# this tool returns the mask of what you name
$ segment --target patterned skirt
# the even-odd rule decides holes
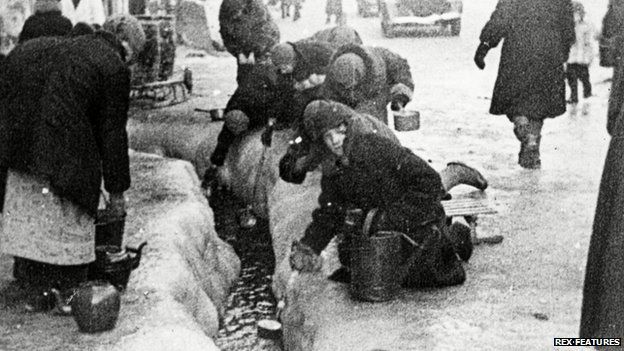
[[[80,265],[95,261],[95,231],[94,218],[68,200],[55,195],[50,190],[49,181],[9,169],[7,177],[6,192],[0,234],[0,251],[6,254],[51,264],[60,265]]]

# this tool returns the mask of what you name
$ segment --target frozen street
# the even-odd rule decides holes
[[[408,60],[415,85],[413,97],[406,109],[420,112],[420,129],[396,134],[401,142],[440,171],[451,161],[460,161],[479,170],[490,184],[483,193],[463,184],[450,191],[454,198],[479,198],[497,213],[478,216],[478,237],[503,236],[502,244],[479,244],[465,265],[467,279],[462,285],[433,289],[401,289],[394,300],[374,304],[352,300],[348,285],[325,279],[337,261],[335,245],[321,255],[325,259],[322,273],[302,273],[288,285],[290,243],[300,238],[309,223],[319,190],[320,172],[312,173],[301,186],[278,180],[277,164],[288,144],[289,131],[275,131],[270,148],[261,146],[258,130],[236,140],[222,169],[229,173],[228,185],[234,194],[261,203],[262,209],[238,202],[227,196],[207,195],[200,186],[223,123],[209,120],[208,109],[224,108],[236,88],[236,59],[226,51],[212,55],[184,46],[177,46],[175,72],[180,74],[185,67],[192,69],[194,85],[190,101],[160,109],[131,108],[127,125],[133,186],[129,189],[124,245],[148,241],[142,265],[133,273],[121,300],[121,313],[115,330],[98,334],[79,333],[72,318],[61,317],[56,313],[23,313],[22,292],[13,279],[13,257],[0,253],[0,350],[33,350],[280,351],[279,342],[256,339],[257,309],[262,304],[264,317],[272,318],[280,297],[286,301],[282,316],[285,351],[515,350],[575,350],[554,347],[553,338],[578,337],[586,261],[601,174],[609,140],[605,125],[612,69],[599,67],[597,54],[590,68],[593,96],[568,107],[565,114],[545,121],[541,141],[541,170],[527,170],[518,165],[519,143],[512,130],[513,124],[505,117],[488,114],[500,57],[500,45],[487,54],[485,70],[478,70],[473,61],[481,30],[495,7],[497,0],[464,0],[460,36],[399,36],[390,39],[383,36],[379,17],[362,18],[357,14],[356,0],[343,0],[347,24],[359,32],[364,45],[385,47]],[[335,24],[325,24],[325,0],[305,0],[299,21],[281,17],[279,7],[269,7],[281,34],[281,42],[296,41]],[[607,6],[607,0],[584,1],[588,19],[598,31]],[[256,211],[258,223],[252,231],[240,224],[244,206]],[[208,14],[209,23],[218,16]]]

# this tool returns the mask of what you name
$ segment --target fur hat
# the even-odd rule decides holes
[[[59,0],[36,0],[34,4],[34,12],[36,13],[57,12],[61,12],[61,1]]]
[[[309,103],[306,108],[303,115],[304,129],[306,134],[314,141],[319,141],[328,130],[339,127],[342,123],[348,125],[350,120],[353,115],[353,111],[347,106],[337,102],[325,100],[316,100]]]
[[[112,33],[121,41],[126,41],[132,50],[134,55],[138,55],[142,50],[146,41],[144,30],[138,20],[133,16],[126,14],[119,14],[108,17],[103,25],[103,29]]]
[[[276,45],[275,45],[271,51],[271,59],[273,64],[278,67],[282,65],[288,65],[295,66],[296,54],[294,48],[291,44],[287,43],[281,43]]]
[[[346,53],[336,58],[330,67],[329,76],[331,76],[331,80],[337,83],[342,87],[348,89],[353,88],[363,80],[365,76],[365,64],[363,59],[355,53]]]

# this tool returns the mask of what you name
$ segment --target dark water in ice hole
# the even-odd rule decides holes
[[[238,213],[242,206],[232,195],[224,191],[213,191],[213,195],[209,199],[210,205],[214,213],[216,230],[220,238],[232,245],[241,260],[241,273],[239,279],[232,288],[229,295],[225,315],[221,323],[219,333],[215,341],[216,345],[223,351],[254,351],[258,350],[271,351],[279,351],[278,342],[257,338],[256,324],[258,320],[273,317],[275,313],[276,302],[271,289],[272,276],[275,264],[268,223],[264,220],[258,220],[256,227],[249,229],[241,229],[238,224]]]

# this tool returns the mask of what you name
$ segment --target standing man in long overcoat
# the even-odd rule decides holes
[[[571,46],[575,41],[575,33],[571,0],[499,0],[495,10],[480,34],[480,42],[474,60],[479,69],[483,69],[485,65],[484,59],[489,49],[494,48],[504,39],[497,79],[495,85],[490,109],[490,113],[496,115],[506,115],[514,125],[514,133],[521,144],[518,162],[522,167],[532,169],[541,167],[539,152],[543,122],[547,118],[551,118],[564,114],[566,110],[564,64],[567,60]]]
[[[624,334],[624,219],[624,166],[624,110],[622,106],[624,99],[624,0],[610,0],[608,10],[603,25],[614,26],[605,30],[614,33],[616,62],[609,101],[607,130],[611,138],[602,176],[588,255],[584,286],[580,331],[580,337],[587,338],[614,337],[621,338]]]

